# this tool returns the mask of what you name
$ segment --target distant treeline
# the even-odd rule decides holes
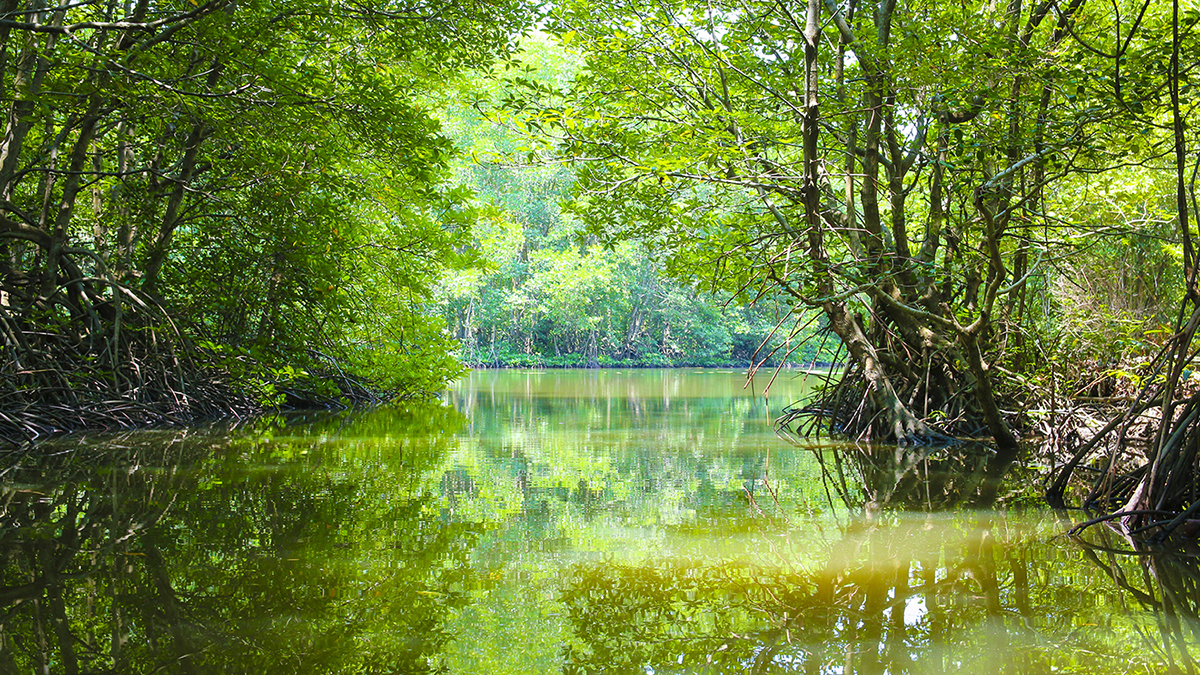
[[[837,338],[826,338],[819,320],[798,328],[796,318],[766,304],[754,307],[722,306],[715,298],[674,282],[634,244],[607,250],[597,247],[579,247],[564,238],[532,251],[527,242],[510,259],[500,260],[490,273],[475,275],[456,286],[443,305],[446,321],[461,345],[459,355],[467,365],[479,367],[613,367],[744,366],[754,362],[778,363],[786,354],[791,364],[834,361]]]

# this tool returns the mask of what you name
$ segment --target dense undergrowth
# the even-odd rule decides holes
[[[26,317],[0,306],[0,324],[5,338],[0,353],[0,443],[17,446],[71,431],[126,429],[139,426],[188,424],[207,419],[251,417],[272,409],[345,407],[356,403],[377,402],[406,393],[383,390],[377,383],[347,372],[332,358],[310,358],[308,368],[275,365],[246,349],[225,347],[187,337],[162,308],[126,288],[129,304],[114,312],[98,312],[92,304],[72,318],[49,322],[42,312]]]

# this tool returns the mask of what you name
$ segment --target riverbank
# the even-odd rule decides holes
[[[241,353],[236,358],[184,341],[175,342],[157,341],[153,352],[141,346],[126,350],[118,369],[79,350],[66,350],[30,352],[39,358],[11,359],[3,364],[8,372],[0,380],[0,446],[18,448],[59,435],[85,431],[109,431],[161,426],[179,426],[226,419],[245,419],[271,412],[310,409],[340,409],[362,404],[378,404],[401,395],[382,389],[369,380],[348,372],[334,361],[302,368],[290,365],[277,366]]]

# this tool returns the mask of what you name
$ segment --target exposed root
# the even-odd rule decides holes
[[[1082,501],[1084,508],[1101,510],[1105,514],[1093,522],[1119,522],[1125,533],[1151,544],[1163,544],[1177,534],[1196,535],[1185,526],[1200,513],[1200,392],[1183,375],[1196,356],[1195,341],[1200,328],[1200,304],[1192,310],[1190,319],[1171,337],[1147,367],[1147,378],[1130,406],[1075,449],[1069,461],[1059,468],[1046,494],[1052,504],[1065,505],[1068,486],[1079,483],[1075,472],[1090,464],[1097,473]]]
[[[20,288],[0,284],[0,386],[0,443],[16,447],[57,434],[83,430],[111,430],[156,425],[174,425],[215,418],[242,418],[262,413],[267,406],[285,408],[336,407],[352,402],[377,402],[380,397],[368,383],[342,372],[333,359],[306,378],[291,378],[271,391],[262,391],[263,378],[247,376],[257,365],[248,359],[236,364],[246,372],[234,373],[210,350],[196,345],[179,330],[166,311],[146,295],[112,281],[103,295],[80,283],[47,298],[27,295],[22,306],[10,302],[20,296]]]
[[[869,383],[855,368],[849,368],[839,377],[831,379],[817,396],[811,400],[785,409],[776,422],[777,433],[791,440],[828,433],[862,442],[884,439],[899,446],[945,446],[959,443],[961,439],[980,435],[983,430],[979,425],[966,429],[959,419],[943,420],[937,425],[931,419],[920,419],[911,414],[905,406],[896,406],[890,409],[880,407],[868,391]]]

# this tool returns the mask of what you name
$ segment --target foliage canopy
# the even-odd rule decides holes
[[[280,364],[336,373],[338,363],[400,393],[415,393],[437,385],[456,370],[439,323],[423,306],[432,278],[470,261],[463,244],[477,211],[468,192],[448,184],[452,146],[430,111],[445,83],[508,55],[535,10],[521,2],[217,0],[149,2],[87,0],[60,6],[38,0],[0,2],[0,86],[5,132],[0,145],[0,315],[6,389],[15,401],[32,400],[22,392],[62,389],[54,403],[85,409],[93,397],[122,397],[160,413],[188,415],[187,399],[213,399],[214,376],[202,372],[215,355],[237,382],[290,382]],[[190,348],[198,340],[218,349],[192,366]]]

